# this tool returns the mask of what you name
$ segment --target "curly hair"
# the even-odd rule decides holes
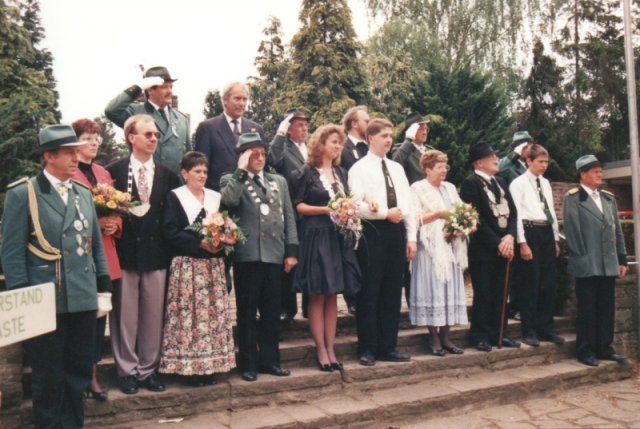
[[[444,163],[448,162],[448,158],[446,154],[438,150],[427,150],[421,155],[420,160],[420,165],[423,171],[428,168],[433,169],[436,164],[444,162]]]
[[[342,145],[344,145],[346,138],[343,127],[335,124],[329,124],[318,127],[311,137],[307,148],[308,154],[307,163],[315,167],[321,166],[323,157],[325,150],[325,143],[332,134],[338,134]],[[339,165],[341,156],[340,155],[332,161],[334,166]]]
[[[91,119],[84,118],[75,121],[71,125],[75,133],[78,138],[84,133],[91,134],[95,134],[102,135],[102,130],[99,124]]]

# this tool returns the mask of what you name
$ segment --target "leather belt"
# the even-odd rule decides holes
[[[523,226],[528,227],[540,227],[549,226],[550,224],[548,221],[544,220],[522,220]]]

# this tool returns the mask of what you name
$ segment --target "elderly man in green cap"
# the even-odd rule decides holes
[[[246,133],[240,135],[236,148],[239,153],[237,168],[234,173],[224,175],[220,180],[222,204],[229,208],[230,214],[239,217],[238,223],[248,240],[236,245],[233,257],[234,282],[236,289],[238,340],[239,351],[238,364],[243,380],[250,382],[257,380],[257,372],[280,376],[288,376],[290,372],[280,366],[280,357],[278,345],[280,324],[279,319],[282,277],[283,271],[289,273],[297,263],[298,240],[294,213],[286,180],[281,175],[265,173],[266,149],[259,133]],[[259,309],[260,319],[255,320]]]
[[[576,339],[577,359],[588,366],[598,366],[598,359],[615,361],[621,363],[626,359],[622,356],[616,353],[612,346],[614,334],[615,299],[615,282],[617,277],[623,278],[627,272],[627,260],[624,239],[617,213],[617,203],[614,195],[606,190],[598,190],[603,180],[603,173],[599,160],[593,155],[585,155],[576,160],[576,167],[579,177],[580,185],[568,191],[564,198],[563,211],[564,230],[569,251],[568,271],[575,278],[577,303]]]
[[[512,181],[527,171],[526,159],[529,146],[533,143],[533,139],[527,131],[517,131],[513,136],[511,146],[511,152],[500,160],[499,165],[499,171],[498,175],[503,178],[508,187]]]
[[[33,178],[25,178],[11,184],[6,194],[2,224],[3,243],[0,255],[8,289],[13,289],[50,282],[55,283],[56,327],[53,331],[25,341],[24,346],[32,372],[31,381],[34,421],[36,428],[78,428],[84,425],[84,393],[91,379],[94,355],[97,293],[111,291],[111,285],[102,242],[101,233],[90,190],[78,182],[71,181],[78,167],[78,146],[84,144],[78,140],[72,128],[66,125],[53,125],[40,130],[38,151],[42,154],[43,171]]]
[[[420,165],[420,159],[423,153],[434,148],[426,143],[429,131],[429,120],[423,117],[418,113],[412,113],[405,121],[406,126],[405,139],[400,145],[396,145],[392,155],[392,159],[402,165],[410,185],[425,178],[424,171]]]
[[[183,113],[172,107],[173,95],[173,84],[177,79],[172,78],[166,67],[156,66],[145,71],[143,79],[137,84],[132,85],[109,102],[105,109],[105,115],[122,129],[127,119],[136,114],[147,114],[153,118],[159,133],[158,145],[154,155],[154,161],[168,167],[174,174],[178,175],[180,170],[180,162],[184,153],[191,150],[189,118]],[[146,100],[142,103],[135,100],[144,92]]]

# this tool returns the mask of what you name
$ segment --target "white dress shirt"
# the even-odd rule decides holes
[[[228,115],[224,111],[223,113],[230,128],[233,133],[234,128],[234,124],[232,123],[233,119]],[[242,133],[242,117],[239,117],[236,119],[239,132],[240,133]]]
[[[147,183],[148,195],[150,199],[152,192],[153,180],[154,176],[155,166],[152,156],[148,161],[143,163],[136,159],[133,154],[130,158],[130,163],[134,179],[137,185],[139,184],[139,173],[140,167],[145,166],[145,176]]]
[[[366,156],[355,163],[349,171],[348,180],[351,193],[357,203],[359,216],[364,219],[375,220],[385,220],[388,214],[386,184],[381,162],[384,159],[370,152]],[[410,186],[403,168],[400,164],[384,157],[390,176],[394,186],[397,200],[397,207],[402,211],[403,219],[407,232],[407,240],[416,242],[416,220],[412,210]],[[372,212],[369,208],[369,202],[375,202],[378,206],[377,212]]]
[[[596,189],[595,190],[590,188],[583,184],[581,184],[581,186],[596,205],[600,211],[601,212],[603,212],[603,208],[601,198],[600,192]]]
[[[291,140],[293,144],[297,147],[301,154],[305,162],[307,160],[308,156],[308,152],[306,143],[299,143],[292,140]]]
[[[523,224],[523,220],[536,221],[547,221],[547,217],[544,211],[544,204],[540,199],[536,179],[539,178],[542,191],[553,220],[552,228],[555,240],[559,240],[558,224],[554,207],[554,202],[550,182],[545,178],[541,176],[536,176],[528,170],[525,173],[513,180],[509,187],[510,192],[515,206],[517,210],[517,243],[526,243]]]
[[[55,191],[59,194],[65,205],[67,204],[68,200],[68,193],[72,186],[70,179],[63,181],[60,180],[51,174],[45,169],[43,172],[45,176],[49,181]],[[60,192],[59,187],[60,183],[64,183],[67,189],[67,191],[63,193]]]

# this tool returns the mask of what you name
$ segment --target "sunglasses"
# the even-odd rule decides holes
[[[147,140],[151,140],[153,136],[154,137],[157,139],[159,139],[161,135],[159,132],[155,132],[147,131],[149,132],[141,133],[133,133],[136,135],[143,135]]]

